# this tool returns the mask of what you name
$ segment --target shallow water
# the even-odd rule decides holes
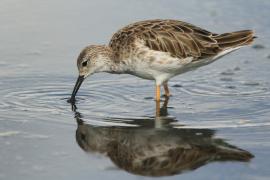
[[[269,14],[270,2],[266,0],[257,1],[231,0],[221,1],[207,0],[202,3],[198,0],[182,1],[140,1],[128,2],[123,0],[117,1],[35,1],[1,0],[0,5],[0,40],[0,145],[0,179],[134,179],[147,179],[153,176],[168,179],[269,179],[270,153],[270,70],[270,51],[269,47],[270,37],[270,22],[267,18]],[[90,43],[106,44],[112,33],[124,25],[139,20],[152,18],[170,18],[184,20],[216,32],[223,32],[244,29],[255,29],[258,37],[255,42],[257,46],[244,48],[233,53],[212,64],[182,75],[171,80],[169,85],[173,95],[168,102],[163,99],[161,106],[161,117],[156,117],[156,105],[153,99],[154,83],[126,75],[97,74],[88,79],[82,86],[77,96],[78,100],[76,110],[66,102],[69,97],[77,77],[75,60],[82,47]]]

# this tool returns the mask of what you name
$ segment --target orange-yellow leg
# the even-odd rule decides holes
[[[156,94],[155,99],[156,101],[160,101],[160,85],[156,85]]]
[[[164,83],[163,85],[165,93],[166,98],[167,97],[171,97],[170,96],[169,88],[167,83]]]

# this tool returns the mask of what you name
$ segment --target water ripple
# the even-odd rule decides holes
[[[207,81],[205,77],[194,78],[194,80],[182,80],[180,85],[172,81],[171,88],[173,95],[169,104],[169,113],[176,117],[174,121],[175,126],[183,125],[194,126],[199,123],[200,126],[217,128],[222,127],[255,126],[269,125],[264,119],[241,124],[238,123],[237,119],[255,118],[258,116],[262,116],[268,113],[270,106],[268,99],[269,95],[268,87],[264,83],[240,81],[241,80],[225,81],[220,80],[220,76],[215,76],[211,81]],[[155,103],[152,97],[154,93],[154,83],[149,81],[143,81],[139,80],[134,84],[134,78],[129,76],[122,76],[121,81],[111,78],[93,78],[84,82],[77,96],[77,106],[80,112],[84,115],[84,119],[93,124],[111,126],[116,125],[127,126],[135,126],[139,124],[131,124],[130,119],[138,119],[137,123],[151,117],[149,121],[153,120],[155,112]],[[4,88],[0,90],[1,99],[0,104],[2,113],[6,118],[14,116],[9,113],[4,113],[12,111],[17,113],[22,112],[29,117],[40,119],[44,119],[48,116],[61,122],[66,121],[73,113],[70,106],[66,101],[70,96],[75,80],[67,77],[59,77],[49,78],[44,75],[39,77],[24,77],[5,80],[1,82]],[[236,121],[229,121],[232,119],[236,119]],[[228,88],[228,86],[234,87],[236,88]]]

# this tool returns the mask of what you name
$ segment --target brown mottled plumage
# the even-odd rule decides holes
[[[170,95],[167,83],[172,77],[208,64],[213,62],[219,58],[243,46],[251,44],[254,38],[254,33],[250,30],[246,30],[221,34],[213,33],[185,22],[174,20],[147,20],[131,24],[121,29],[114,34],[108,46],[105,45],[99,46],[92,45],[85,48],[80,54],[77,60],[77,64],[79,72],[79,77],[73,91],[70,102],[74,103],[76,94],[81,84],[86,77],[94,73],[102,72],[115,73],[119,74],[124,73],[134,75],[144,79],[155,80],[156,86],[156,100],[160,101],[160,86],[163,84],[166,96]]]
[[[253,40],[253,31],[249,30],[239,31],[230,33],[220,34],[212,33],[208,31],[195,26],[191,24],[180,21],[174,20],[147,20],[128,25],[123,28],[113,35],[109,45],[115,53],[116,60],[121,60],[127,53],[129,54],[135,47],[134,43],[138,39],[142,39],[145,43],[145,45],[151,49],[158,51],[169,52],[171,56],[180,58],[180,59],[188,57],[194,57],[194,60],[202,59],[208,57],[215,56],[219,53],[229,48],[246,45],[250,44]]]

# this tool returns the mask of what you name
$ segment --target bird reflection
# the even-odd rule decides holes
[[[140,127],[98,127],[84,122],[81,115],[75,107],[75,116],[78,126],[76,132],[76,139],[79,146],[85,151],[90,153],[95,152],[101,153],[109,157],[114,164],[120,168],[131,173],[146,176],[167,176],[177,174],[188,171],[193,170],[211,162],[224,161],[235,161],[248,162],[253,156],[251,153],[227,143],[222,139],[214,137],[215,131],[210,129],[198,129],[176,128],[169,124],[177,120],[167,117],[167,108],[168,98],[161,108],[158,107],[155,118],[143,119],[128,119],[130,124],[135,124]],[[116,120],[122,121],[120,119],[111,119]]]

